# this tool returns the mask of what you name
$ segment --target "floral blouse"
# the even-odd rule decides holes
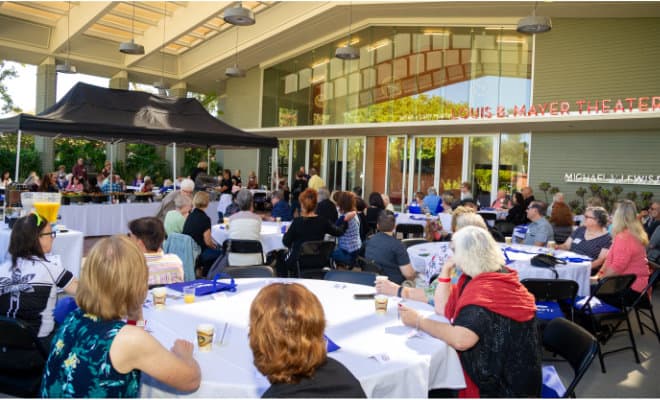
[[[110,348],[116,335],[126,323],[118,320],[106,321],[79,309],[72,312],[60,327],[53,339],[50,354],[44,372],[41,389],[41,396],[45,398],[70,398],[74,397],[95,398],[135,398],[139,396],[140,371],[134,370],[126,374],[120,373],[113,368],[109,354]]]

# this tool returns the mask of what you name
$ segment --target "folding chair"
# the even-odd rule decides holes
[[[408,248],[415,245],[428,243],[430,242],[425,239],[417,238],[413,238],[409,239],[405,239],[401,240],[402,244],[407,248]]]
[[[370,259],[360,256],[358,256],[356,260],[358,266],[362,271],[367,272],[372,272],[378,274],[383,274],[383,270],[374,260]]]
[[[324,280],[359,284],[367,286],[375,286],[375,282],[377,274],[372,272],[360,272],[337,270],[330,270],[325,273]]]
[[[632,349],[637,363],[640,361],[628,314],[632,307],[619,308],[599,300],[597,296],[606,296],[612,299],[620,299],[619,304],[625,304],[623,300],[623,294],[632,285],[636,278],[633,274],[611,276],[601,279],[593,290],[591,295],[586,298],[578,298],[573,305],[576,319],[580,324],[597,337],[601,345],[605,345],[615,333],[627,331],[632,345],[604,352],[599,345],[598,354],[602,372],[606,373],[604,359],[605,355],[623,350]],[[624,321],[628,328],[618,329]]]
[[[568,304],[573,304],[578,291],[578,283],[572,280],[556,279],[525,279],[520,282],[526,287],[528,291],[534,295],[536,301],[537,309],[536,315],[539,322],[546,322],[566,316],[560,305],[560,301],[567,300],[571,302]],[[566,307],[570,309],[570,320],[574,321],[573,311],[572,307]]]
[[[229,266],[234,266],[257,265],[265,264],[265,261],[263,257],[263,246],[259,240],[228,239],[224,241],[223,246],[224,253],[229,256]],[[254,256],[255,259],[259,258],[259,262],[250,262],[244,265],[243,263],[232,262],[231,254],[237,254]]]
[[[595,337],[583,328],[576,324],[563,318],[556,318],[549,323],[545,329],[542,342],[545,349],[566,359],[574,370],[574,378],[563,393],[556,393],[564,398],[575,397],[575,388],[589,368],[595,357],[598,352],[599,346]]]
[[[0,392],[13,396],[22,397],[38,397],[45,363],[49,354],[39,340],[22,321],[0,316],[0,364]],[[18,353],[26,357],[32,362],[22,362],[16,359]]]
[[[326,271],[332,269],[332,262],[330,256],[335,247],[335,241],[307,241],[302,244],[299,253],[296,263],[297,269],[297,274],[299,278],[319,279],[323,279]]]
[[[658,340],[660,343],[660,332],[658,329],[658,325],[653,310],[651,294],[651,289],[660,279],[660,269],[654,269],[649,278],[648,283],[640,295],[631,306],[634,310],[639,324],[640,334],[644,335],[644,326],[650,331],[656,334]],[[653,323],[653,328],[641,319],[641,315],[647,318]]]
[[[169,253],[176,254],[182,260],[184,269],[184,281],[190,281],[195,280],[195,269],[198,265],[198,258],[201,252],[199,245],[194,240],[191,236],[180,233],[170,233],[163,244],[163,249],[165,253]]]
[[[494,228],[498,230],[502,235],[507,236],[512,236],[515,226],[516,225],[510,222],[500,220],[496,220]]]
[[[270,266],[266,265],[256,265],[252,266],[228,267],[222,271],[227,274],[233,278],[270,278],[274,276],[273,270]]]
[[[417,224],[396,224],[396,230],[397,238],[399,233],[403,234],[403,239],[407,239],[410,236],[422,238],[424,237],[424,226]]]

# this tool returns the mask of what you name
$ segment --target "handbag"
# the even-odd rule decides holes
[[[237,290],[237,286],[233,278],[226,274],[215,274],[213,280],[198,279],[193,281],[185,282],[180,282],[167,285],[167,287],[176,291],[183,292],[183,287],[194,286],[195,288],[195,296],[202,296],[218,292],[227,291],[234,292]],[[230,279],[229,283],[220,282],[219,279],[223,279],[228,278]]]
[[[561,264],[565,265],[567,262],[551,255],[545,254],[538,254],[532,257],[530,261],[531,265],[535,267],[546,268],[550,269],[553,272],[555,279],[558,279],[558,273],[555,268],[555,264]]]

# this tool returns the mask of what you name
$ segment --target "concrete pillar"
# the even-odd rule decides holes
[[[37,67],[36,98],[36,105],[35,110],[38,114],[54,104],[56,100],[57,77],[55,67],[55,59],[49,56],[44,62]],[[35,148],[40,155],[43,172],[50,172],[54,171],[54,138],[35,136]],[[22,171],[26,175],[30,171]]]
[[[169,90],[169,95],[172,97],[182,98],[186,98],[188,93],[187,86],[185,82],[179,82],[171,87]],[[184,161],[184,148],[181,146],[177,146],[176,151],[176,170],[177,174],[183,176],[187,175],[190,171],[183,171]],[[165,157],[167,161],[170,165],[170,171],[174,160],[173,153],[173,146],[166,146]]]
[[[113,145],[108,143],[106,146],[106,159],[107,159],[114,163],[118,161],[125,163],[126,161],[126,143],[117,143]],[[128,90],[129,84],[128,75],[126,71],[121,71],[111,78],[109,82],[109,88],[114,89],[119,89]],[[113,154],[113,158],[111,161],[110,158],[110,154]],[[111,153],[110,146],[114,146]]]

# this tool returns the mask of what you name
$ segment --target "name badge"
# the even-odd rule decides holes
[[[578,244],[583,240],[579,238],[574,238],[572,242],[577,245]]]

